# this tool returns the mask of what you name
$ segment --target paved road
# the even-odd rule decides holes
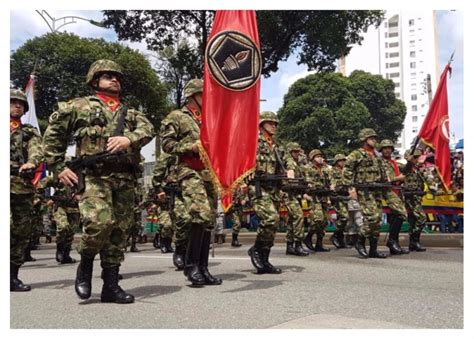
[[[140,244],[141,253],[127,253],[121,272],[124,276],[121,286],[136,297],[136,303],[128,305],[100,304],[100,265],[96,259],[95,266],[92,298],[86,301],[79,300],[75,294],[73,285],[77,265],[57,265],[54,259],[54,247],[49,244],[32,253],[39,260],[25,265],[20,272],[20,278],[34,289],[29,293],[11,293],[11,328],[291,328],[463,328],[463,250],[458,248],[431,248],[426,252],[382,260],[357,258],[355,250],[334,250],[329,253],[311,255],[303,258],[286,256],[282,245],[274,247],[271,259],[283,269],[282,275],[255,275],[246,252],[248,245],[235,250],[225,243],[216,249],[216,257],[210,260],[211,272],[223,278],[223,285],[198,288],[190,288],[182,273],[173,269],[171,255],[158,252],[149,244]]]

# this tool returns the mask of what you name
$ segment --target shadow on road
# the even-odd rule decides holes
[[[269,280],[242,280],[240,281],[248,283],[247,285],[236,289],[225,291],[222,293],[231,293],[245,291],[254,290],[267,289],[275,287],[283,284],[283,281]]]
[[[219,278],[221,278],[224,282],[225,284],[225,281],[230,281],[239,280],[247,277],[247,275],[243,274],[219,274],[215,276]]]
[[[47,288],[62,289],[71,287],[74,285],[75,281],[74,279],[64,279],[62,280],[58,280],[48,281],[40,283],[32,283],[30,284],[32,288],[32,289],[41,288]]]
[[[149,276],[158,275],[166,272],[164,271],[153,270],[151,271],[142,271],[138,272],[122,273],[122,275],[124,279],[135,278],[139,278]]]
[[[147,286],[142,286],[127,290],[127,292],[135,296],[136,299],[139,300],[156,297],[170,294],[175,293],[181,290],[184,286],[173,286],[153,285]]]

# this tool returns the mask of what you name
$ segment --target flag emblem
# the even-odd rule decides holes
[[[239,91],[246,90],[255,84],[260,77],[262,65],[260,52],[256,45],[248,36],[236,31],[224,31],[217,34],[210,40],[206,49],[206,57],[210,72],[214,80],[224,87],[230,90]]]

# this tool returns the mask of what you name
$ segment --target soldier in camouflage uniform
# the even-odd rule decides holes
[[[410,252],[406,249],[402,248],[399,243],[399,234],[403,223],[407,218],[407,212],[403,202],[400,197],[400,190],[393,189],[384,191],[384,199],[391,211],[388,217],[388,221],[390,225],[390,229],[389,238],[386,245],[390,250],[390,254],[394,255],[407,254]],[[397,163],[392,158],[392,154],[394,150],[394,145],[392,141],[387,139],[381,141],[379,147],[379,151],[382,155],[382,163],[389,183],[399,186],[404,179],[406,177],[401,173]]]
[[[111,60],[98,60],[91,65],[86,78],[86,83],[95,91],[95,95],[73,99],[68,102],[60,102],[58,110],[51,114],[48,127],[43,138],[45,157],[51,170],[61,183],[71,187],[78,183],[79,177],[65,164],[65,154],[69,139],[74,139],[76,143],[76,156],[83,157],[106,153],[123,155],[107,161],[100,161],[84,169],[85,185],[79,204],[83,233],[78,248],[82,260],[78,266],[75,287],[76,292],[81,299],[88,299],[91,294],[91,283],[94,257],[99,253],[101,262],[104,283],[101,295],[101,302],[130,303],[134,302],[134,297],[121,289],[118,283],[120,265],[123,260],[130,226],[133,221],[133,211],[135,172],[140,162],[140,149],[153,138],[153,126],[142,112],[128,108],[120,102],[123,74],[120,66]]]
[[[299,194],[288,192],[285,196],[284,202],[288,210],[289,217],[287,227],[287,234],[286,236],[287,244],[286,255],[306,256],[310,254],[302,248],[302,243],[304,236],[304,216],[300,201],[304,197]],[[287,146],[288,153],[293,159],[297,166],[295,168],[295,177],[304,178],[306,174],[306,170],[303,164],[299,161],[300,157],[301,148],[299,144],[295,142],[290,142]]]
[[[311,250],[317,252],[328,252],[329,250],[323,246],[323,240],[325,233],[325,229],[328,223],[327,216],[327,210],[331,203],[329,199],[328,195],[318,195],[311,197],[311,205],[310,224],[307,235],[304,240],[305,245]],[[307,174],[307,180],[311,186],[311,187],[319,189],[330,189],[330,176],[328,168],[324,163],[323,153],[319,149],[314,149],[309,154],[309,159],[312,165],[308,167]],[[315,245],[313,244],[312,239],[315,233],[317,236],[317,240]]]
[[[26,96],[21,90],[12,89],[10,92],[10,291],[30,291],[32,286],[24,284],[18,277],[19,269],[24,262],[25,255],[25,251],[28,245],[32,231],[31,217],[33,208],[33,200],[35,189],[31,182],[31,178],[26,178],[20,175],[25,172],[34,170],[42,160],[43,154],[41,143],[41,138],[37,129],[28,124],[22,124],[21,117],[29,108]]]
[[[261,181],[261,196],[256,196],[256,191],[254,186],[249,186],[249,193],[254,210],[259,220],[255,244],[248,251],[253,265],[257,270],[258,274],[268,273],[273,274],[277,274],[281,273],[281,269],[273,266],[269,261],[270,252],[274,242],[279,220],[279,206],[281,202],[281,191],[278,183],[267,181]],[[290,178],[294,178],[294,170],[296,165],[289,156],[287,163],[287,172],[283,167],[282,160],[285,156],[284,150],[275,143],[274,136],[277,130],[278,123],[278,119],[276,114],[272,112],[261,112],[260,117],[260,132],[258,137],[258,141],[256,163],[256,177],[267,175],[286,175]]]
[[[421,204],[422,197],[417,195],[404,196],[406,208],[408,212],[408,219],[410,226],[409,233],[410,235],[409,250],[418,252],[427,250],[420,244],[420,236],[426,224],[427,219],[422,207],[422,202]],[[420,172],[418,164],[418,160],[421,154],[421,151],[417,149],[412,154],[411,150],[407,150],[405,154],[405,158],[407,161],[406,167],[402,170],[405,175],[404,183],[403,185],[405,189],[412,190],[417,190],[424,191],[425,181]]]
[[[334,200],[333,204],[335,208],[337,214],[336,225],[336,229],[330,239],[336,248],[347,248],[344,238],[344,231],[347,225],[348,218],[349,214],[347,208],[347,201],[340,199]],[[343,185],[343,171],[346,159],[346,157],[342,154],[336,154],[334,158],[334,164],[330,172],[331,190],[341,190]],[[342,192],[338,191],[337,193],[341,196]]]
[[[248,200],[248,196],[243,192],[247,189],[245,186],[241,186],[234,192],[233,201],[232,207],[230,209],[227,213],[228,217],[232,220],[232,238],[231,247],[238,247],[242,246],[239,241],[238,238],[241,228],[243,211],[243,207],[247,204]]]
[[[178,158],[178,163],[176,167],[176,179],[180,188],[185,208],[190,217],[188,242],[186,252],[184,273],[193,285],[220,285],[222,280],[211,275],[208,268],[209,249],[211,241],[211,232],[215,226],[217,202],[217,193],[214,189],[210,172],[206,169],[199,156],[202,92],[203,82],[199,79],[194,79],[185,84],[184,95],[187,100],[186,105],[179,110],[172,111],[162,122],[160,133],[163,151]]]
[[[137,239],[140,233],[142,228],[141,219],[141,202],[143,198],[143,186],[139,184],[138,179],[135,183],[135,189],[134,187],[135,197],[133,211],[134,217],[129,231],[130,251],[136,253],[141,251],[136,247]],[[138,170],[137,175],[141,172]]]
[[[362,143],[362,147],[351,152],[347,158],[344,170],[344,184],[350,188],[349,191],[351,197],[358,200],[361,206],[363,215],[363,222],[355,247],[362,258],[386,258],[387,254],[377,251],[377,243],[380,232],[381,220],[382,199],[383,195],[382,190],[374,190],[354,188],[354,185],[359,184],[384,183],[387,181],[381,159],[375,155],[376,140],[377,134],[373,129],[366,128],[359,131],[359,139]],[[369,238],[370,246],[370,250],[368,254],[365,245],[366,238]]]

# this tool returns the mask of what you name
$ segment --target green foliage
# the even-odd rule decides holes
[[[27,41],[11,55],[10,64],[10,79],[14,86],[24,88],[30,73],[34,70],[36,75],[35,100],[36,110],[42,132],[46,128],[49,115],[56,107],[58,101],[66,101],[79,96],[91,95],[92,91],[85,83],[86,76],[89,66],[98,59],[112,59],[122,66],[124,73],[123,94],[122,101],[128,106],[142,109],[153,124],[158,127],[162,117],[168,111],[169,105],[166,100],[166,87],[161,84],[156,74],[148,62],[141,53],[116,43],[109,43],[102,39],[91,39],[81,38],[73,34],[65,33],[51,33]]]
[[[384,79],[380,76],[359,71],[355,71],[347,79],[338,73],[324,72],[310,75],[295,82],[290,88],[284,99],[283,107],[279,111],[280,123],[278,133],[279,139],[296,141],[307,151],[316,148],[323,150],[327,156],[333,156],[338,153],[346,154],[359,146],[358,134],[361,129],[367,127],[374,128],[379,135],[380,140],[388,138],[396,141],[400,133],[406,113],[405,104],[396,98],[393,92],[394,86],[392,81]]]

